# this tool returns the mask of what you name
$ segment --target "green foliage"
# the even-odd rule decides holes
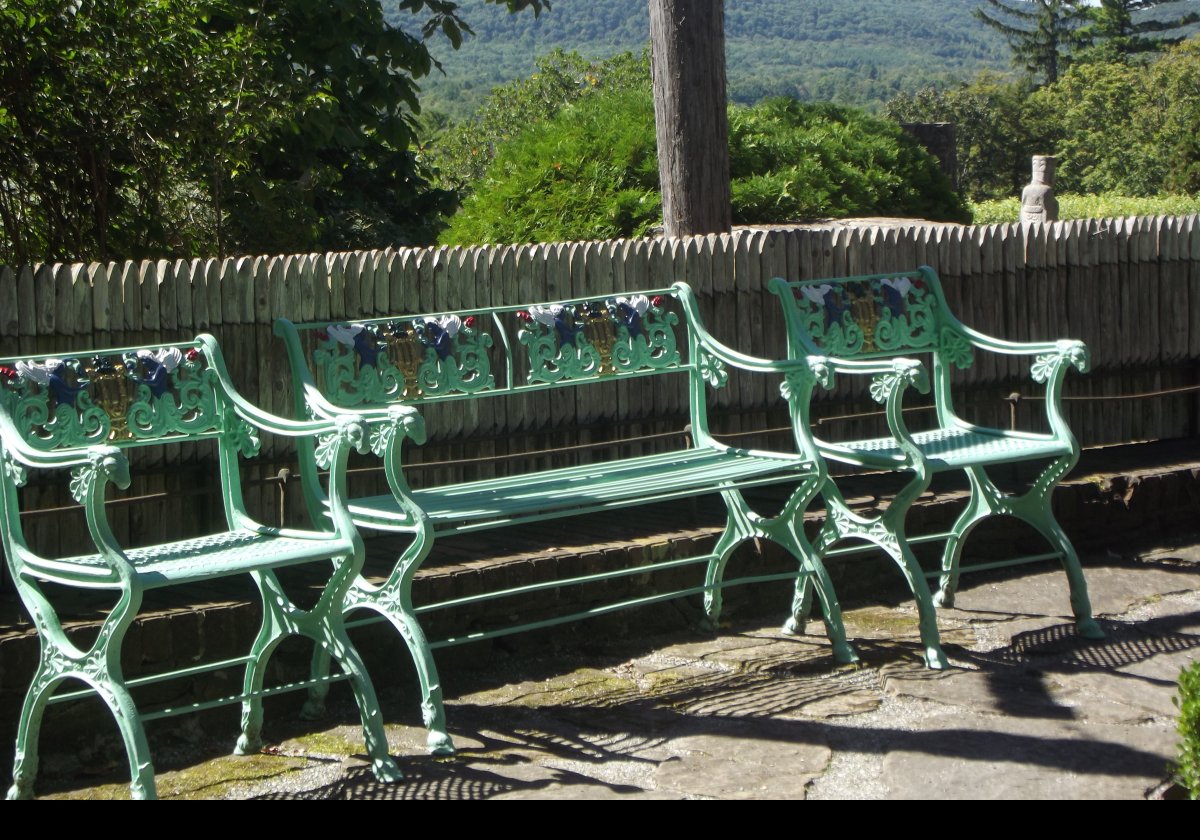
[[[472,118],[431,138],[428,161],[437,173],[440,185],[464,194],[471,190],[473,182],[481,179],[494,158],[498,145],[529,127],[552,117],[568,104],[600,91],[644,89],[649,85],[648,56],[637,58],[630,53],[624,53],[602,61],[589,61],[579,54],[555,50],[536,61],[536,71],[526,78],[495,88]]]
[[[234,168],[247,160],[248,110],[274,120],[273,91],[266,57],[244,28],[214,23],[226,9],[219,1],[197,5],[179,0],[110,0],[73,3],[62,0],[15,0],[0,5],[0,219],[3,223],[0,259],[9,262],[146,256],[167,251],[190,255],[205,248],[215,226],[214,208],[205,200],[208,156],[201,149],[226,157]]]
[[[1087,41],[1082,29],[1089,17],[1089,12],[1083,0],[986,0],[987,5],[974,11],[975,16],[987,26],[1003,35],[1009,43],[1014,65],[1050,84],[1056,82],[1071,53],[1084,45]]]
[[[806,105],[790,99],[771,99],[753,108],[732,108],[730,116],[731,186],[735,223],[750,224],[807,220],[816,218],[873,215],[892,215],[946,221],[970,221],[965,208],[934,159],[894,124],[832,104]]]
[[[1181,671],[1179,679],[1179,695],[1174,700],[1180,712],[1177,727],[1180,738],[1176,768],[1176,772],[1183,786],[1188,789],[1191,800],[1200,800],[1200,662],[1195,662]]]
[[[894,3],[867,0],[725,0],[725,24],[729,101],[750,105],[771,96],[787,96],[806,101],[829,101],[875,108],[901,91],[914,91],[927,84],[972,76],[982,68],[1004,69],[1009,57],[1003,38],[977,25],[969,11],[982,0],[946,3],[941,0],[906,0]],[[512,17],[477,0],[463,0],[463,13],[473,24],[477,37],[441,60],[446,74],[434,74],[423,83],[422,101],[460,121],[468,119],[493,87],[533,73],[535,59],[554,48],[578,52],[591,61],[626,52],[641,54],[649,39],[647,0],[574,1],[555,3],[552,13],[538,18]]]
[[[1085,195],[1067,193],[1056,196],[1059,203],[1059,218],[1063,220],[1094,218],[1098,219],[1134,216],[1184,215],[1200,213],[1200,196],[1173,194],[1150,196],[1132,196],[1109,193]],[[1012,223],[1020,220],[1020,198],[1014,197],[990,200],[969,204],[976,224]]]
[[[1192,5],[1181,0],[1099,0],[1098,4],[1089,10],[1093,22],[1085,29],[1085,36],[1109,45],[1117,55],[1128,55],[1159,50],[1168,45],[1179,43],[1187,36],[1189,26],[1200,21],[1200,15]]]
[[[901,122],[949,122],[955,125],[959,189],[974,201],[1017,194],[1029,178],[1031,156],[1051,149],[1050,135],[1054,123],[1030,109],[1029,99],[1033,89],[1028,81],[1012,81],[986,73],[971,83],[943,89],[929,87],[913,95],[902,94],[888,103],[885,110],[888,117]]]
[[[499,146],[494,162],[441,239],[447,244],[578,240],[642,235],[661,218],[652,99],[646,90],[615,90],[588,96]],[[860,215],[918,216],[946,221],[970,218],[933,159],[895,125],[835,105],[806,105],[790,100],[772,100],[753,108],[733,107],[730,112],[731,186],[735,222],[750,224]]]
[[[451,195],[431,188],[413,152],[418,79],[435,66],[425,41],[385,22],[379,0],[280,0],[250,5],[227,0],[11,0],[0,5],[0,257],[8,263],[223,254],[234,250],[289,251],[372,246],[430,238],[430,227],[450,205]],[[425,35],[440,31],[456,44],[467,30],[453,1],[401,0],[399,10],[423,16]],[[543,0],[503,0],[507,9],[549,7]]]
[[[661,218],[652,99],[647,91],[616,90],[582,99],[562,109],[554,119],[540,122],[498,148],[494,161],[441,238],[444,244],[578,240],[642,235]]]
[[[1185,192],[1195,190],[1200,153],[1195,141],[1200,105],[1200,41],[1194,39],[1169,50],[1147,67],[1118,63],[1082,63],[1072,67],[1057,85],[1041,90],[1031,99],[1031,108],[1040,110],[1047,120],[1053,114],[1055,152],[1060,158],[1058,187],[1067,192],[1119,192],[1131,195],[1151,195],[1164,191]]]
[[[1028,83],[982,76],[972,83],[945,89],[929,88],[915,95],[901,95],[887,105],[887,114],[896,120],[917,122],[952,122],[956,124],[960,189],[975,201],[1017,195],[1029,177],[1029,159],[1034,154],[1054,154],[1060,159],[1056,187],[1061,192],[1098,193],[1114,192],[1137,196],[1196,191],[1200,186],[1200,39],[1194,38],[1168,50],[1147,64],[1133,64],[1116,55],[1113,60],[1076,62],[1057,83],[1033,92]]]

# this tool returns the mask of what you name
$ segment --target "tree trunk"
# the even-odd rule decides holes
[[[652,68],[659,166],[666,236],[671,236],[730,231],[731,215],[723,13],[723,0],[649,0],[652,47]]]

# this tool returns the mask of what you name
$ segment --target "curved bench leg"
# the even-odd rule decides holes
[[[917,604],[919,619],[919,632],[924,649],[924,657],[927,667],[936,670],[949,668],[949,662],[941,647],[935,606],[924,574],[916,558],[903,535],[894,535],[894,540],[878,543],[897,562],[906,578]]]
[[[719,627],[720,616],[723,606],[722,582],[725,568],[732,555],[741,544],[757,534],[752,513],[739,491],[723,491],[722,496],[727,508],[727,521],[725,529],[713,549],[713,556],[707,565],[705,582],[706,586],[703,602],[706,623],[704,629],[715,632]]]
[[[790,611],[790,615],[780,630],[788,635],[801,635],[806,631],[808,618],[811,614],[814,585],[810,574],[801,573],[797,578],[794,588]]]
[[[381,710],[373,686],[361,657],[350,641],[342,623],[340,613],[330,613],[321,617],[319,624],[322,638],[317,639],[318,645],[337,661],[344,672],[350,676],[349,682],[360,712],[366,748],[372,763],[373,773],[379,782],[392,783],[403,780],[403,775],[389,753],[388,741],[383,726]]]
[[[995,501],[998,491],[981,467],[965,469],[970,483],[971,495],[966,508],[958,516],[945,543],[942,561],[942,574],[939,580],[939,589],[933,599],[937,607],[953,608],[959,579],[959,565],[964,544],[967,538],[976,525],[994,513],[996,509]]]
[[[40,728],[47,702],[63,678],[53,676],[42,661],[25,695],[17,731],[12,784],[7,793],[7,800],[32,799],[34,783],[38,772]]]
[[[371,586],[360,578],[350,589],[344,605],[344,614],[362,608],[374,610],[385,616],[396,629],[408,648],[416,670],[422,695],[421,712],[423,722],[427,729],[427,748],[431,755],[446,756],[455,754],[455,748],[447,729],[442,690],[431,647],[416,616],[411,597],[412,578],[433,546],[433,530],[426,524],[414,531],[414,541],[399,558],[389,579],[379,588]]]
[[[960,560],[964,541],[977,524],[992,515],[1008,515],[1020,519],[1035,529],[1059,556],[1068,581],[1072,609],[1079,635],[1084,638],[1101,639],[1105,636],[1093,615],[1085,577],[1076,551],[1054,516],[1051,505],[1051,494],[1058,481],[1076,462],[1075,456],[1070,455],[1054,460],[1025,494],[1017,496],[1003,493],[980,466],[966,469],[973,491],[968,506],[958,518],[947,541],[943,557],[939,592],[935,599],[938,606],[952,607],[958,582]]]
[[[931,593],[923,572],[905,537],[904,520],[911,503],[929,484],[925,477],[919,476],[894,497],[890,507],[883,515],[869,518],[858,516],[851,511],[832,481],[827,482],[822,494],[826,504],[827,518],[814,549],[815,558],[819,562],[834,544],[844,539],[859,539],[876,545],[896,562],[905,578],[916,603],[919,621],[918,625],[925,663],[930,669],[941,670],[950,666],[941,645],[936,613]]]
[[[1039,532],[1060,555],[1060,559],[1068,581],[1072,609],[1078,633],[1081,637],[1091,639],[1102,639],[1106,637],[1093,615],[1086,580],[1077,554],[1071,542],[1053,515],[1051,504],[1051,494],[1058,481],[1076,463],[1076,456],[1070,455],[1059,459],[1049,465],[1027,493],[1011,502],[1011,514],[1027,522]]]
[[[116,721],[124,742],[130,769],[131,781],[130,789],[132,798],[136,800],[157,798],[153,766],[146,736],[133,700],[121,679],[110,675],[107,680],[94,686],[97,692],[109,707]]]
[[[156,795],[153,763],[137,707],[125,684],[120,661],[124,637],[141,604],[141,589],[127,583],[117,602],[104,620],[93,644],[86,652],[75,647],[64,634],[56,611],[37,585],[18,576],[15,585],[38,630],[41,647],[41,659],[23,703],[17,736],[12,785],[7,794],[9,800],[31,797],[38,766],[40,728],[46,706],[58,685],[68,679],[79,679],[94,691],[109,708],[123,740],[130,772],[130,792],[133,799],[155,799]]]
[[[835,661],[843,665],[859,662],[859,657],[847,640],[839,603],[827,572],[803,533],[803,514],[816,491],[815,481],[797,488],[777,516],[770,518],[760,517],[749,507],[739,490],[723,492],[729,514],[727,527],[714,552],[718,558],[710,562],[707,583],[711,587],[706,594],[705,604],[710,620],[715,623],[716,615],[712,610],[713,605],[719,613],[721,575],[732,551],[743,541],[756,537],[772,540],[790,553],[796,561],[798,570],[791,616],[784,624],[783,633],[802,634],[810,611],[814,590],[821,601],[823,622],[832,647]]]
[[[261,692],[267,665],[272,654],[281,641],[295,631],[295,611],[274,574],[269,571],[251,573],[261,595],[263,615],[259,632],[252,644],[244,675],[241,723],[241,732],[234,748],[234,755],[248,755],[260,752],[262,745],[261,731],[263,720],[263,713]]]

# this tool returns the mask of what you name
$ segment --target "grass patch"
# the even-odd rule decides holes
[[[1060,210],[1059,217],[1063,220],[1089,218],[1110,218],[1131,216],[1184,215],[1200,213],[1200,196],[1178,195],[1165,195],[1149,197],[1135,197],[1108,193],[1095,195],[1066,194],[1058,196]],[[1016,197],[969,204],[975,223],[979,225],[1019,221],[1020,200]]]

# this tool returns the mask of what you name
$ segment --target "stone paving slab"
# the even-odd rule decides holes
[[[221,724],[219,744],[205,731],[160,759],[159,790],[164,797],[365,799],[896,798],[1140,798],[1166,777],[1176,744],[1172,698],[1179,667],[1200,658],[1200,547],[1183,547],[1127,559],[1095,558],[1087,575],[1107,639],[1093,643],[1075,636],[1061,571],[1047,570],[965,585],[955,607],[939,617],[952,669],[938,673],[922,667],[912,603],[847,610],[847,624],[864,661],[857,667],[834,665],[819,621],[803,636],[784,636],[773,622],[724,628],[716,637],[682,633],[650,639],[592,639],[583,645],[498,658],[469,672],[445,673],[450,727],[460,752],[449,760],[426,756],[412,696],[385,696],[390,744],[408,778],[396,786],[377,785],[366,770],[352,708],[342,706],[340,723],[315,734],[287,737],[287,720],[269,716],[266,736],[281,738],[267,754],[241,759],[218,757],[235,730],[228,715]],[[43,786],[59,797],[122,796],[123,784],[97,785],[62,758],[48,761]]]

